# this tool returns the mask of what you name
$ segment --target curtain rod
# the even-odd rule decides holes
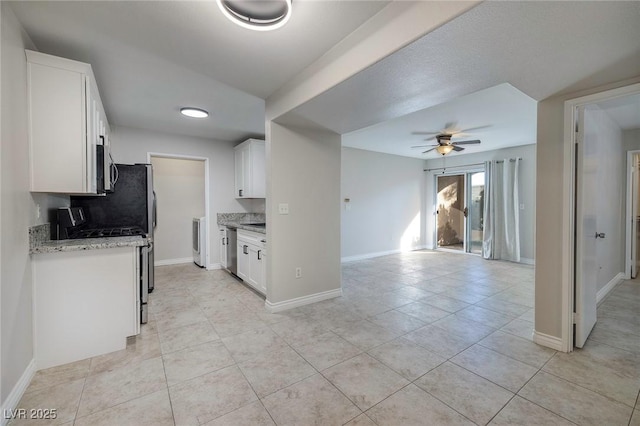
[[[425,172],[437,170],[442,170],[454,168],[460,168],[484,165],[484,161],[483,163],[478,163],[462,165],[454,166],[443,167],[428,169],[423,169]],[[503,160],[497,160],[496,163],[502,163],[505,161]],[[509,159],[510,162],[513,162],[517,160],[515,159],[511,158],[513,159]],[[520,156],[518,160],[523,160]]]

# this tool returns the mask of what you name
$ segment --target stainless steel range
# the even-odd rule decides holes
[[[116,227],[114,228],[82,229],[75,232],[70,235],[70,239],[91,238],[111,237],[132,236],[144,236],[147,234],[139,227]]]

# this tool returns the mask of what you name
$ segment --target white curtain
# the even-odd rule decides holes
[[[483,233],[483,258],[488,259],[499,259],[520,262],[519,209],[518,180],[520,159],[506,159],[502,161],[485,161],[484,217],[483,222],[484,226]]]

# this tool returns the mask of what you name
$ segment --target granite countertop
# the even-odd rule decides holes
[[[50,239],[50,224],[45,224],[33,226],[29,228],[29,254],[47,253],[76,251],[125,247],[136,247],[148,245],[151,241],[149,237],[135,236],[109,237],[100,238],[53,240]]]
[[[264,223],[266,222],[264,213],[219,213],[217,216],[217,222],[219,226],[226,226],[233,227],[263,234],[266,234],[266,227],[258,227],[249,225],[252,223]]]
[[[226,226],[233,227],[259,233],[266,234],[266,227],[260,227],[252,226],[248,224],[244,223],[240,223],[231,221],[227,221],[217,223],[221,226]]]
[[[33,246],[30,250],[30,254],[64,252],[87,250],[115,248],[120,247],[135,247],[144,246],[149,243],[149,239],[141,236],[125,236],[121,237],[113,237],[93,238],[81,239],[59,240],[47,240]]]

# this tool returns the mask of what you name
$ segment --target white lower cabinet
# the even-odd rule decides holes
[[[139,255],[137,246],[105,249],[37,254],[33,256],[35,357],[38,370],[72,362],[119,350],[126,348],[126,337],[139,334],[140,324]]]
[[[220,260],[221,268],[225,269],[228,267],[227,250],[228,241],[227,230],[226,226],[219,229],[220,253]]]
[[[238,259],[238,277],[259,292],[266,295],[266,240],[264,234],[238,229],[238,243],[237,247]]]

